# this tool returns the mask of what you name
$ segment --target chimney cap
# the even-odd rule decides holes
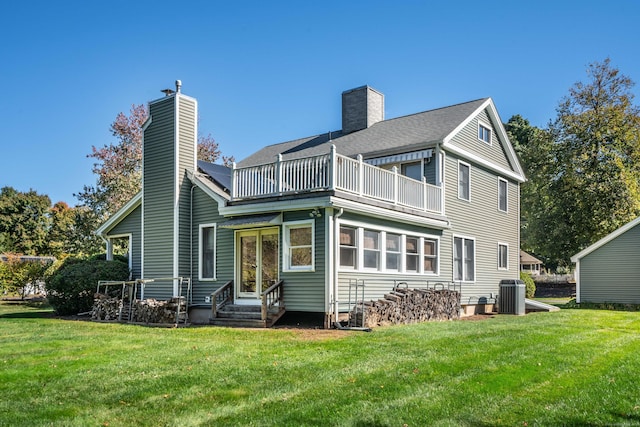
[[[181,80],[176,80],[175,83],[176,88],[176,92],[179,93],[181,92],[181,88],[182,84]]]

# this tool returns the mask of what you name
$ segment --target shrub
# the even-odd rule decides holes
[[[523,272],[521,270],[520,275],[520,279],[525,283],[526,289],[526,298],[530,299],[534,297],[536,289],[536,287],[535,283],[533,279],[530,275],[529,273]]]
[[[46,285],[48,300],[58,315],[71,315],[86,312],[91,310],[98,280],[127,280],[129,276],[128,264],[120,261],[109,261],[97,259],[88,259],[68,258],[50,278]]]

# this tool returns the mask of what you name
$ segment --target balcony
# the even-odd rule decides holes
[[[432,213],[442,214],[442,188],[428,183],[424,179],[420,181],[409,178],[398,173],[397,168],[387,170],[365,163],[360,155],[355,159],[337,154],[333,146],[329,154],[293,160],[282,160],[281,156],[272,163],[240,168],[233,167],[232,176],[232,201],[248,200],[298,194],[302,195],[314,192],[332,191],[348,193],[353,195]]]

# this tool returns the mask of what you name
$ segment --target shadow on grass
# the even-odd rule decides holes
[[[44,300],[28,300],[19,300],[1,301],[0,305],[5,307],[0,307],[0,319],[11,319],[28,318],[32,319],[37,318],[50,318],[55,316],[50,305]]]

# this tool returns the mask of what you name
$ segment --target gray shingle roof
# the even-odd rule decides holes
[[[284,160],[300,158],[329,153],[331,144],[335,145],[338,153],[347,156],[354,157],[360,153],[366,158],[395,154],[429,147],[436,143],[440,142],[484,103],[487,98],[477,100],[378,122],[366,129],[345,135],[340,131],[318,135],[268,146],[239,162],[238,166],[244,167],[273,162],[278,154],[282,154]]]

